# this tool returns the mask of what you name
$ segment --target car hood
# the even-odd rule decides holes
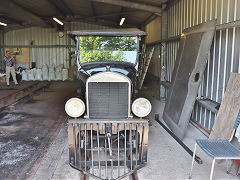
[[[109,66],[112,68],[117,68],[127,70],[129,72],[135,72],[136,70],[136,64],[128,63],[130,62],[116,61],[96,61],[94,62],[88,62],[80,64],[81,68],[82,69],[86,71],[93,69],[98,68]]]

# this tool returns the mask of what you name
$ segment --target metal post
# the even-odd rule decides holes
[[[77,159],[77,153],[76,140],[75,126],[75,124],[73,124],[73,133],[74,137],[73,135],[74,141],[74,165],[76,165]]]
[[[120,139],[119,130],[119,124],[117,124],[117,129],[118,143],[118,178],[120,175],[120,140],[119,137]]]
[[[106,131],[107,127],[105,122],[104,127],[105,125],[105,178],[108,178],[108,174],[107,167],[108,169],[107,164],[107,129]]]
[[[100,148],[99,135],[99,124],[97,124],[97,139],[98,153],[98,161],[99,165],[98,163],[99,169],[98,167],[99,171],[99,177],[101,177],[101,168],[100,155]]]
[[[129,137],[130,145],[130,168],[132,171],[133,167],[133,162],[132,164],[133,159],[132,146],[132,124],[130,124],[130,135],[129,133],[130,139]]]
[[[126,153],[126,147],[127,149],[126,145],[127,147],[126,138],[127,138],[126,135],[126,124],[124,124],[124,175],[126,172],[126,158],[127,154]]]
[[[94,165],[93,160],[94,162],[93,151],[93,124],[89,125],[91,126],[91,161],[92,165],[91,163],[92,168],[91,166],[92,170],[93,175],[94,173]]]
[[[78,137],[79,135],[78,143],[79,157],[80,167],[81,169],[81,125],[79,122],[78,126],[79,124],[78,129]]]
[[[86,165],[87,157],[87,146],[86,148],[87,144],[86,145],[87,137],[87,132],[86,127],[87,129],[86,125],[87,126],[86,122],[84,125],[84,133],[85,147],[85,172],[87,169],[87,163]]]
[[[195,143],[195,145],[193,155],[192,163],[190,172],[189,179],[193,178],[192,177],[192,172],[195,159],[196,151],[197,147],[197,143]]]
[[[212,180],[214,168],[215,163],[215,159],[213,159],[212,164],[211,172],[210,176],[210,180]]]
[[[136,156],[135,154],[136,158],[135,157],[136,161],[136,167],[138,163],[138,148],[139,150],[138,145],[138,124],[136,124]]]
[[[111,127],[110,132],[111,136],[110,137],[110,150],[108,150],[112,153],[110,154],[111,160],[111,177],[113,180],[113,159],[112,155],[113,157],[112,152],[113,151],[112,144],[112,129],[113,127],[111,122]]]

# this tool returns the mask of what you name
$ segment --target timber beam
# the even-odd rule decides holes
[[[63,1],[65,0],[49,0],[55,7],[58,11],[60,11],[62,15],[66,16],[68,15],[73,16],[74,14],[70,7]]]
[[[49,24],[42,19],[38,16],[21,5],[13,0],[8,0],[9,5],[10,9],[14,9],[14,10],[22,12],[24,16],[26,16],[30,21],[32,23],[36,25],[46,27],[50,27],[50,24]]]
[[[127,11],[123,12],[111,13],[100,15],[92,16],[88,16],[84,17],[80,15],[75,15],[74,18],[79,19],[90,19],[99,18],[108,17],[121,15],[132,14],[137,12],[141,12],[139,11]]]
[[[89,1],[103,3],[119,6],[124,7],[135,9],[136,9],[149,12],[153,13],[159,16],[161,16],[162,13],[162,9],[163,8],[154,6],[138,3],[128,1],[118,0],[91,0]]]

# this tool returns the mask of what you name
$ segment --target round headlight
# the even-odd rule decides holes
[[[68,115],[72,117],[79,117],[84,113],[85,109],[85,105],[83,101],[81,99],[77,98],[72,98],[68,100],[65,105],[65,110]]]
[[[151,105],[150,101],[144,98],[139,98],[135,100],[132,105],[132,110],[135,115],[139,117],[144,117],[148,115],[151,111]]]

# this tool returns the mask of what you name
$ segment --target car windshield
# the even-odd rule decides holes
[[[79,57],[80,63],[90,62],[103,61],[121,61],[136,64],[137,56],[138,43],[137,42],[137,37],[101,37],[97,36],[97,37],[93,36],[89,37],[82,36],[77,38],[79,38]]]

